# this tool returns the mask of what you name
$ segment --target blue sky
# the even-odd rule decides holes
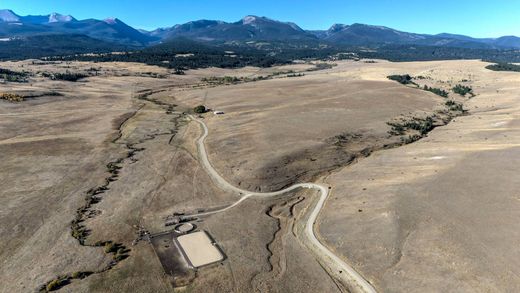
[[[325,29],[334,23],[362,23],[387,26],[406,31],[421,33],[437,33],[446,32],[471,35],[477,37],[495,37],[505,35],[520,35],[520,1],[512,0],[487,1],[481,0],[406,0],[378,0],[323,0],[319,1],[295,0],[268,0],[264,1],[242,0],[83,0],[0,0],[0,8],[9,8],[21,15],[33,14],[46,14],[53,12],[72,15],[79,19],[90,18],[103,19],[109,17],[117,17],[134,27],[148,29],[171,26],[175,24],[200,19],[216,19],[228,21],[236,21],[249,14],[269,17],[274,19],[295,22],[305,29]]]

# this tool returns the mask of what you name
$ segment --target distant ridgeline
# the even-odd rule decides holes
[[[400,31],[386,27],[361,24],[334,24],[327,30],[304,30],[296,24],[253,15],[249,15],[235,22],[227,22],[215,20],[198,20],[151,31],[138,30],[115,18],[102,20],[90,19],[80,20],[68,15],[53,14],[34,16],[21,16],[10,10],[0,10],[0,60],[15,60],[45,57],[50,60],[117,61],[138,62],[181,70],[211,66],[229,68],[240,67],[248,65],[266,67],[276,64],[283,64],[296,60],[314,59],[329,60],[373,58],[395,61],[418,61],[464,59],[480,59],[501,63],[511,63],[520,62],[520,38],[512,36],[496,38],[474,38],[467,36],[448,34],[427,35]]]
[[[15,38],[10,40],[5,40],[0,42],[0,60],[19,60],[36,58],[41,58],[47,56],[60,56],[74,54],[79,54],[122,51],[135,50],[135,47],[116,44],[96,39],[83,35],[78,35],[69,34],[65,35],[42,35],[19,38]]]
[[[304,60],[308,59],[333,60],[366,58],[383,59],[396,62],[468,59],[481,59],[496,62],[520,62],[520,53],[516,50],[478,49],[399,45],[392,45],[372,46],[370,50],[365,47],[330,45],[325,46],[321,43],[314,46],[310,45],[303,47],[296,46],[292,43],[277,42],[273,47],[262,48],[241,44],[234,44],[202,43],[185,39],[176,39],[162,44],[142,49],[126,50],[127,53],[112,54],[101,46],[94,46],[95,52],[108,54],[65,54],[57,54],[46,59],[53,60],[108,62],[112,61],[129,62],[138,62],[170,68],[187,69],[211,67],[232,68],[247,66],[269,67],[273,65],[290,63],[294,60]],[[121,51],[120,46],[113,51]],[[31,54],[36,55],[34,49]],[[42,56],[49,56],[49,54],[42,54]],[[6,55],[0,53],[0,57]]]
[[[86,61],[105,62],[115,61],[128,62],[137,62],[169,68],[186,69],[212,67],[233,68],[247,66],[268,67],[277,64],[286,64],[296,60],[314,59],[331,60],[368,58],[383,59],[397,62],[404,61],[417,61],[471,59],[481,59],[502,64],[520,62],[520,54],[518,50],[482,49],[400,45],[376,45],[359,47],[327,44],[323,42],[279,41],[263,42],[261,47],[258,42],[250,43],[225,43],[199,42],[182,38],[171,40],[167,42],[145,48],[141,48],[102,41],[83,35],[41,35],[0,42],[0,60],[18,60],[34,58],[44,58],[48,60]]]

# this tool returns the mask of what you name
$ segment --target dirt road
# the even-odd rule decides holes
[[[376,292],[373,286],[368,282],[352,267],[338,257],[318,240],[314,231],[314,225],[319,214],[329,194],[329,188],[315,183],[306,183],[296,184],[280,191],[264,193],[250,192],[234,186],[227,181],[214,169],[209,160],[204,142],[209,133],[209,130],[203,121],[190,115],[190,118],[201,125],[203,129],[203,134],[197,141],[199,156],[205,169],[217,185],[226,190],[236,193],[240,196],[239,200],[227,207],[219,210],[197,214],[200,216],[223,212],[236,206],[248,198],[253,197],[272,197],[285,194],[299,188],[317,189],[320,193],[320,197],[316,205],[312,211],[305,226],[305,235],[309,241],[309,246],[329,269],[329,272],[346,283],[353,292]]]

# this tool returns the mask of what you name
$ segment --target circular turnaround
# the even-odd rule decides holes
[[[177,225],[174,230],[179,233],[184,234],[189,232],[195,229],[195,226],[193,224],[189,223],[184,223]]]

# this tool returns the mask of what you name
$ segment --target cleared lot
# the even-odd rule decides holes
[[[211,240],[208,234],[204,231],[199,231],[192,233],[188,234],[177,237],[177,240],[189,260],[192,266],[199,267],[213,263],[223,260],[223,255],[217,247],[215,243]]]

